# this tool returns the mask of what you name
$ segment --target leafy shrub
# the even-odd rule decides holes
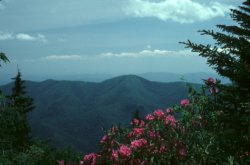
[[[204,164],[245,164],[250,161],[248,150],[244,150],[244,146],[232,146],[235,151],[233,155],[222,147],[221,139],[230,137],[224,137],[225,134],[223,125],[220,121],[220,118],[223,112],[219,109],[217,109],[217,98],[220,93],[219,86],[220,86],[219,81],[210,78],[205,81],[205,86],[203,86],[200,92],[195,91],[192,87],[190,87],[189,94],[189,98],[181,100],[180,105],[167,108],[166,111],[159,109],[155,110],[152,114],[149,114],[142,120],[136,118],[132,119],[130,128],[122,128],[115,126],[105,132],[105,134],[100,142],[101,148],[100,152],[96,153],[91,153],[84,156],[81,164],[87,165],[102,164],[187,164],[193,165]],[[219,137],[217,134],[219,131]]]

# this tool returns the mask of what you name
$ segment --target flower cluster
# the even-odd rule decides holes
[[[131,148],[124,145],[121,145],[119,151],[121,158],[124,158],[125,159],[129,157],[132,153],[132,152]]]
[[[218,92],[219,94],[219,88],[217,87],[218,83],[217,80],[214,79],[210,77],[206,80],[204,80],[204,81],[208,88],[210,93],[213,95],[217,94]]]
[[[147,114],[144,119],[133,119],[128,128],[122,128],[114,126],[105,132],[104,136],[100,139],[101,150],[97,153],[92,153],[84,156],[79,165],[114,164],[112,165],[128,164],[139,165],[162,164],[185,164],[189,165],[208,164],[216,164],[219,159],[221,164],[238,164],[233,162],[233,158],[229,157],[227,162],[225,163],[225,154],[223,158],[220,156],[227,152],[218,146],[218,142],[214,139],[221,139],[221,137],[216,135],[218,131],[222,132],[224,128],[224,125],[217,122],[223,112],[219,111],[214,111],[215,108],[213,100],[215,96],[216,91],[219,91],[215,79],[209,78],[204,82],[207,86],[201,90],[201,93],[194,92],[189,98],[182,99],[179,104],[172,107],[168,107],[165,112],[161,109],[157,109],[150,114]],[[248,159],[250,154],[248,150],[242,150],[238,155],[240,160]],[[206,95],[203,89],[208,89],[213,95]],[[64,165],[64,161],[58,161],[58,165]]]
[[[189,104],[189,100],[188,99],[185,99],[181,100],[181,106],[183,107],[187,107]]]
[[[158,109],[153,112],[155,113],[153,113],[156,119],[163,119],[165,114],[164,113],[161,109]]]
[[[181,123],[177,121],[175,117],[174,112],[189,106],[189,99],[184,99],[180,101],[180,106],[176,108],[167,108],[165,112],[161,109],[157,109],[151,114],[147,114],[143,120],[137,119],[133,119],[130,124],[130,128],[126,129],[122,129],[115,126],[108,130],[105,135],[101,138],[100,143],[103,149],[97,154],[92,153],[88,155],[84,156],[83,160],[84,164],[94,165],[95,164],[120,164],[124,163],[133,164],[150,164],[154,157],[154,162],[161,164],[163,162],[171,159],[175,160],[179,159],[183,161],[188,155],[187,147],[186,146],[187,144],[177,137],[185,134],[184,127]],[[167,156],[162,153],[167,153]]]
[[[176,121],[174,117],[175,116],[169,115],[165,118],[165,121],[166,125],[170,125],[169,124],[173,126],[176,126]]]
[[[136,149],[141,148],[146,146],[147,142],[147,140],[146,140],[142,138],[142,139],[135,140],[131,142],[131,148]]]

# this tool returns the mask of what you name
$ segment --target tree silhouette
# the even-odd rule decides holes
[[[216,32],[212,30],[204,30],[198,31],[203,35],[211,36],[215,41],[215,45],[208,44],[206,45],[193,43],[189,40],[181,43],[186,45],[187,48],[191,48],[192,52],[197,52],[199,56],[207,58],[207,63],[222,76],[227,77],[231,80],[232,84],[221,85],[219,86],[220,92],[217,99],[212,104],[217,106],[216,110],[220,113],[218,128],[214,133],[214,134],[218,135],[216,139],[222,148],[224,152],[233,155],[238,154],[234,152],[242,153],[249,149],[245,146],[250,146],[250,105],[249,107],[250,99],[250,0],[246,0],[238,9],[231,9],[231,18],[238,24],[229,26],[227,25],[217,25],[219,32]]]
[[[18,107],[19,111],[24,114],[34,109],[35,108],[33,103],[33,99],[31,97],[27,96],[26,97],[26,93],[24,83],[25,81],[21,79],[21,73],[19,69],[18,68],[18,72],[16,77],[12,78],[13,81],[14,79],[14,87],[12,89],[12,94],[9,96],[8,97],[10,101],[10,103],[9,103],[11,106]]]
[[[11,79],[15,80],[14,85],[13,89],[12,87],[12,92],[10,96],[7,96],[7,103],[9,107],[13,110],[17,112],[16,116],[18,121],[15,121],[14,124],[16,128],[13,133],[13,134],[16,138],[16,144],[17,148],[21,148],[25,146],[29,143],[30,139],[29,135],[30,131],[30,128],[28,124],[27,117],[27,113],[31,111],[35,108],[33,103],[33,99],[31,97],[27,96],[26,97],[25,85],[24,87],[24,82],[21,78],[21,73],[19,69],[16,77]]]
[[[0,53],[0,68],[2,66],[1,63],[2,60],[4,63],[10,62],[9,61],[5,54],[1,52]],[[0,89],[0,109],[3,103],[2,102],[3,97],[4,97],[2,92]]]
[[[9,62],[9,61],[5,54],[1,52],[0,53],[0,62],[2,61],[5,63]],[[0,63],[0,67],[1,67],[1,63]]]
[[[210,44],[206,45],[200,44],[196,44],[188,40],[187,42],[180,42],[185,44],[187,48],[191,48],[193,52],[198,52],[200,56],[207,58],[207,63],[214,69],[222,76],[227,77],[232,81],[232,85],[228,86],[228,85],[221,86],[227,91],[224,97],[223,101],[229,103],[227,107],[233,106],[234,110],[238,110],[242,108],[240,108],[242,104],[249,102],[250,98],[250,35],[250,0],[246,0],[243,4],[239,9],[231,9],[231,18],[238,24],[230,26],[224,25],[217,25],[221,32],[215,32],[212,30],[204,30],[198,31],[203,35],[207,35],[212,37],[215,41],[215,47]]]

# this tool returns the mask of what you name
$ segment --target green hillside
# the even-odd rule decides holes
[[[30,115],[29,119],[32,130],[33,137],[39,137],[45,139],[50,139],[52,143],[59,147],[65,147],[70,146],[80,151],[89,152],[97,150],[97,145],[102,135],[102,128],[108,128],[114,124],[128,124],[134,111],[138,109],[141,115],[143,116],[157,108],[161,108],[165,109],[169,106],[178,102],[187,95],[187,89],[185,84],[180,82],[170,83],[151,82],[140,77],[132,75],[122,76],[107,80],[100,83],[95,83],[72,81],[60,81],[48,80],[41,82],[26,82],[28,94],[35,99],[36,108]],[[6,92],[11,89],[11,85],[9,84],[1,88]]]

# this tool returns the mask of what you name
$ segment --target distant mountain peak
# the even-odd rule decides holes
[[[105,81],[103,82],[112,82],[110,81],[117,82],[147,82],[150,80],[147,80],[139,76],[135,75],[124,75],[116,77],[115,77]]]
[[[47,79],[41,82],[55,82],[59,80],[57,80],[51,79]]]

